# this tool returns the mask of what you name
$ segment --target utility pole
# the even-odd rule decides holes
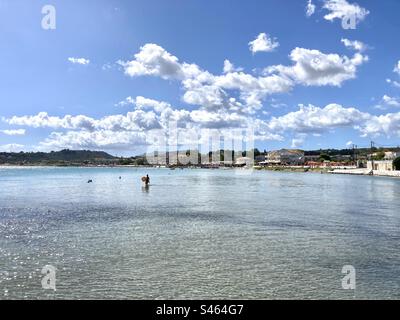
[[[371,143],[371,155],[372,169],[372,173],[374,169],[374,159],[373,154],[374,144],[375,144],[372,140]]]
[[[355,156],[357,162],[358,160],[358,145],[356,145],[355,148]]]
[[[357,159],[357,150],[358,146],[353,144],[353,161],[356,165]]]

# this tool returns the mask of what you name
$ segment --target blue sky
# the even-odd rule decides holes
[[[371,139],[382,145],[398,145],[400,136],[400,44],[398,40],[400,3],[396,0],[375,1],[361,0],[266,0],[238,1],[184,0],[108,1],[94,0],[46,1],[0,0],[0,71],[0,151],[58,150],[64,148],[105,150],[118,155],[136,154],[151,146],[154,136],[165,129],[167,120],[177,120],[180,130],[216,129],[228,136],[234,129],[250,126],[255,130],[256,146],[262,149],[292,148],[315,149],[331,147],[344,148],[352,143],[366,147]],[[49,4],[56,8],[56,30],[43,30],[41,23],[43,18],[42,7]],[[342,16],[347,13],[356,17],[355,29],[343,29]],[[307,4],[315,8],[310,16],[306,14]],[[252,52],[250,43],[258,38]]]

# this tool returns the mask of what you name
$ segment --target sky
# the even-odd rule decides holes
[[[400,43],[397,39],[400,29],[400,1],[346,0],[167,0],[68,0],[0,0],[0,152],[39,151],[70,149],[103,150],[115,155],[134,155],[162,146],[165,136],[177,138],[167,144],[183,147],[195,146],[209,140],[210,132],[217,132],[228,141],[244,132],[251,132],[254,145],[260,149],[300,148],[307,150],[328,148],[367,147],[372,139],[379,146],[398,146],[400,139]]]

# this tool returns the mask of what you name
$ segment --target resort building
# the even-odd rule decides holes
[[[400,157],[400,153],[398,152],[385,152],[385,158],[383,159],[388,160],[394,160],[398,157]]]
[[[304,165],[305,161],[305,159],[304,152],[300,150],[293,150],[283,149],[281,150],[269,152],[267,156],[266,163],[270,165]]]
[[[305,155],[305,162],[309,163],[316,162],[320,162],[320,158],[321,158],[320,154],[316,155]]]
[[[393,160],[400,156],[400,152],[387,151],[383,153],[385,154],[384,155],[383,160]],[[376,152],[371,154],[370,153],[369,157],[377,157],[381,155],[381,153],[380,152]],[[378,161],[380,161],[379,159]]]
[[[368,161],[367,164],[367,169],[371,171],[396,171],[394,170],[393,161],[391,160],[383,160],[381,161]]]
[[[260,155],[255,157],[255,162],[257,162],[257,163],[266,161],[267,157],[266,155]]]
[[[250,166],[254,165],[254,160],[252,158],[248,157],[241,157],[236,159],[235,164],[237,166]]]

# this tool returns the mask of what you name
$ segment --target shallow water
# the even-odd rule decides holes
[[[119,168],[0,168],[0,299],[26,298],[31,299],[170,299],[236,298],[251,299],[358,299],[400,299],[400,179],[312,174],[261,172],[244,175],[232,170],[183,170]],[[46,265],[56,266],[57,291],[43,290],[41,268]],[[356,290],[342,290],[343,265],[353,265],[356,269]],[[142,189],[140,178],[148,172],[151,178],[150,189]],[[93,184],[87,184],[88,179],[93,179]]]

